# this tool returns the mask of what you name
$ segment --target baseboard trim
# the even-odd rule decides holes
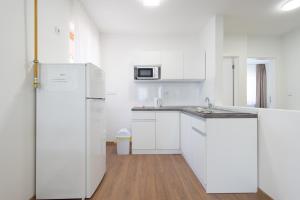
[[[268,200],[272,200],[274,199],[269,196],[269,195],[259,188],[258,187],[258,191],[257,194],[260,200],[261,199]]]
[[[30,200],[36,200],[36,196],[34,196],[29,199]]]
[[[132,154],[151,154],[149,155],[156,154],[181,154],[181,150],[142,150],[132,149]]]

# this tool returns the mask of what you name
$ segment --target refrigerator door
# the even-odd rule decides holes
[[[105,173],[106,169],[106,142],[105,125],[105,121],[104,114],[105,104],[104,100],[96,99],[87,99],[87,178],[86,182],[87,184],[86,197],[89,198],[91,197],[97,188],[101,181]]]
[[[86,93],[86,97],[89,98],[105,98],[105,88],[104,71],[98,67],[94,65],[90,64],[87,64],[86,67],[86,79],[87,83],[86,86],[87,86]]]
[[[41,87],[36,90],[36,107],[37,111],[36,136],[36,195],[37,199],[64,199],[81,198],[85,196],[85,151],[86,147],[85,143],[86,135],[85,137],[86,130],[85,119],[86,110],[85,87],[85,65],[57,64],[42,64],[40,70],[40,75]]]

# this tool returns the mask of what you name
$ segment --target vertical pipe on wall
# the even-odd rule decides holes
[[[39,69],[38,52],[38,0],[34,0],[34,59],[33,64],[34,62],[34,77],[33,84],[34,88],[38,88],[39,86],[39,82],[38,77]]]

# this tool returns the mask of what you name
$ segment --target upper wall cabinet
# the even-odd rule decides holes
[[[162,62],[161,61],[161,52],[159,51],[141,51],[143,52],[138,52],[136,55],[134,62],[135,65],[155,65],[159,64],[159,66]]]
[[[184,63],[183,54],[182,52],[178,52],[166,51],[161,53],[162,62],[161,71],[161,78],[164,80],[180,80],[184,78],[183,73]]]
[[[137,53],[134,58],[134,65],[161,65],[161,80],[166,81],[176,80],[181,81],[179,80],[190,81],[205,80],[206,62],[206,54],[204,50],[200,52],[186,52],[184,53],[180,51],[142,51]]]
[[[206,77],[206,52],[207,51],[203,50],[200,52],[195,53],[187,56],[190,56],[185,60],[185,64],[183,70],[183,79],[188,80],[204,80]]]

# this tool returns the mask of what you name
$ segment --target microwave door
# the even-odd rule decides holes
[[[153,72],[153,68],[139,68],[138,71],[138,79],[153,79],[153,74],[154,76]]]

